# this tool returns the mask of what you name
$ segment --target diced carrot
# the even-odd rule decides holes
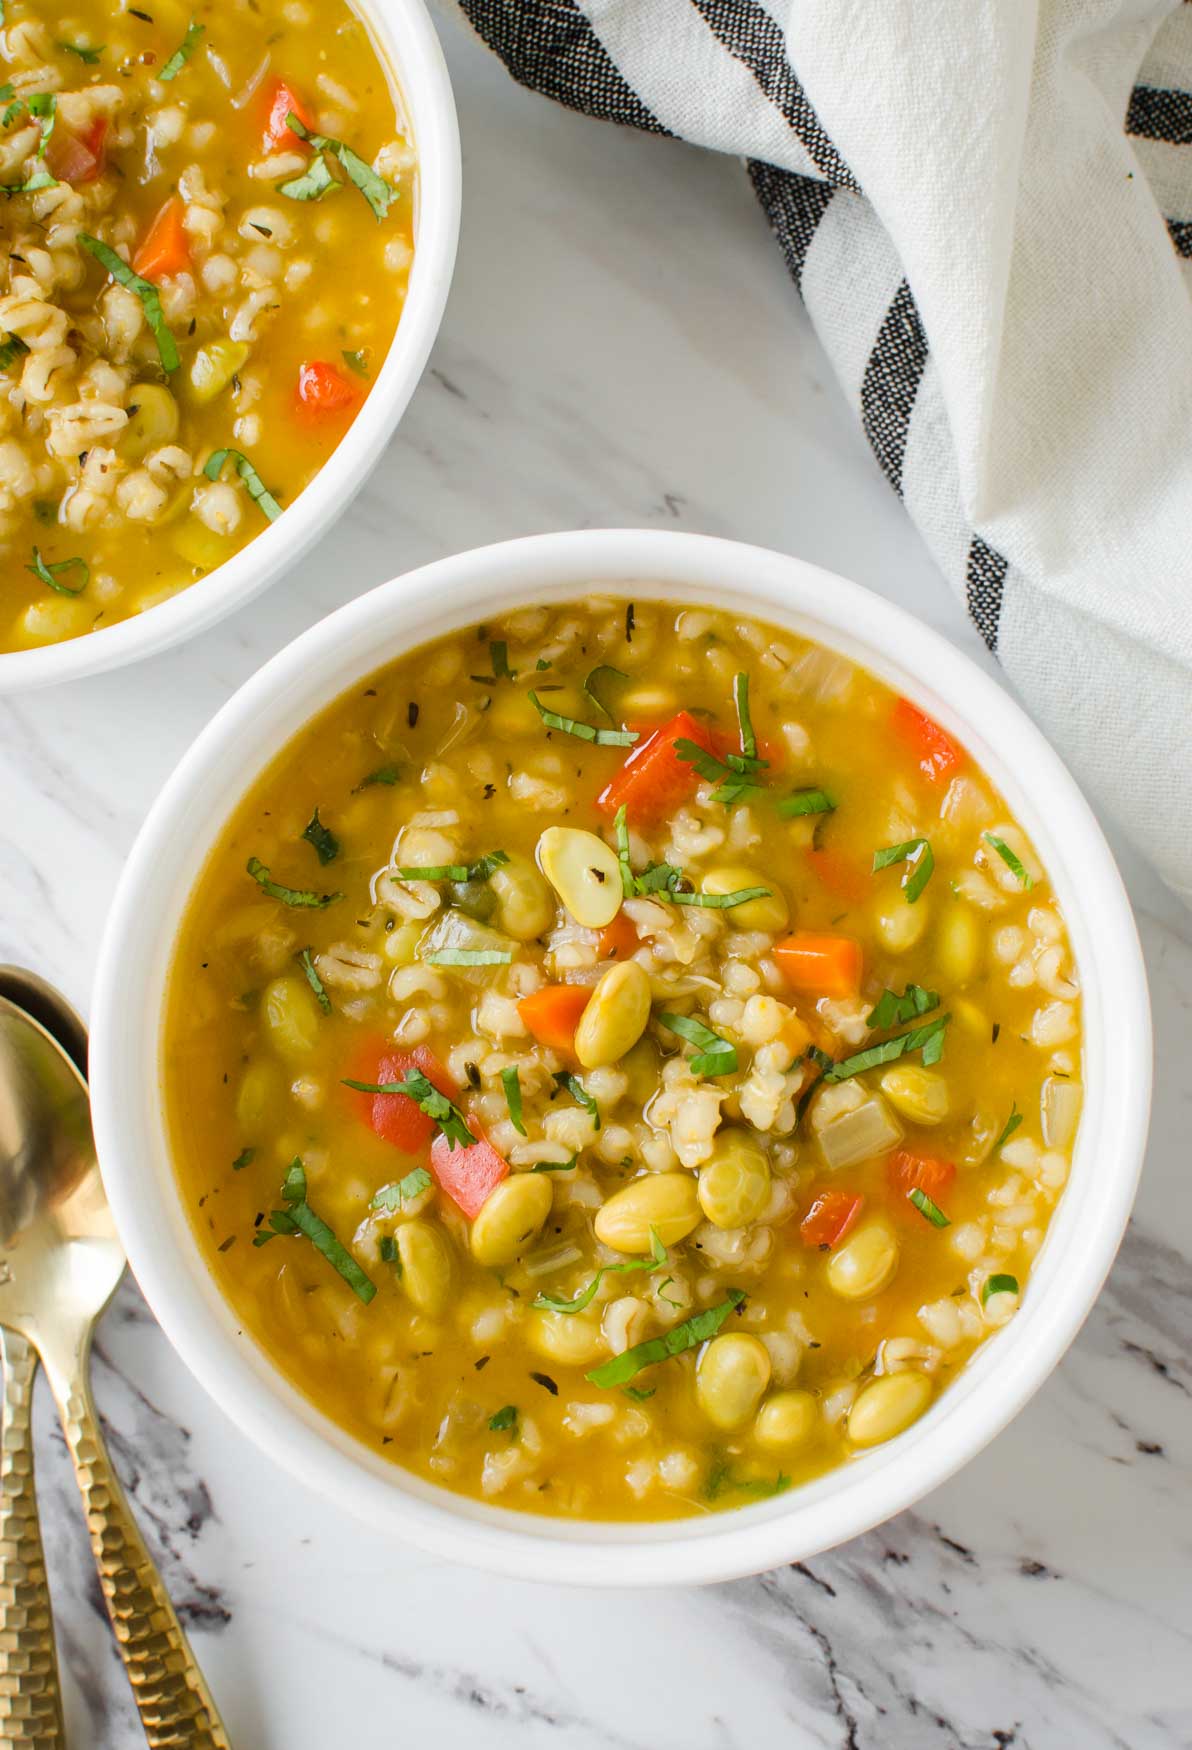
[[[713,746],[708,731],[686,711],[681,711],[665,724],[645,735],[629,754],[622,767],[597,798],[597,807],[610,816],[615,815],[622,805],[626,806],[628,819],[641,822],[655,820],[674,810],[693,792],[699,781],[699,774],[691,763],[682,759],[674,744],[687,739],[706,752],[713,752]]]
[[[175,195],[169,198],[156,215],[134,257],[133,264],[135,273],[154,282],[188,270],[191,264],[188,239],[183,223],[185,207],[181,196]]]
[[[300,363],[295,394],[296,411],[306,423],[319,423],[343,414],[355,405],[359,398],[359,392],[337,367],[324,359]]]
[[[809,847],[804,852],[807,863],[819,881],[834,894],[853,905],[866,897],[869,887],[866,870],[834,849]]]
[[[917,1155],[907,1150],[900,1150],[890,1157],[887,1168],[888,1177],[891,1188],[900,1198],[908,1198],[911,1191],[918,1188],[937,1204],[949,1189],[956,1175],[955,1163],[935,1157]]]
[[[963,750],[941,727],[907,700],[899,697],[894,706],[891,716],[892,727],[914,756],[920,770],[929,783],[939,784],[950,778],[963,762]]]
[[[841,1241],[855,1224],[865,1201],[864,1195],[843,1190],[832,1189],[821,1193],[815,1198],[800,1224],[800,1234],[806,1245],[832,1248]]]
[[[591,987],[572,984],[554,984],[541,987],[518,1002],[519,1015],[535,1039],[548,1048],[563,1052],[572,1051],[577,1026],[591,996]]]
[[[408,1154],[419,1153],[425,1148],[435,1127],[434,1122],[407,1095],[366,1093],[352,1090],[351,1098],[360,1117],[381,1139]],[[441,1063],[427,1047],[420,1045],[409,1051],[400,1051],[381,1038],[361,1048],[354,1058],[347,1079],[380,1084],[402,1081],[411,1069],[420,1070],[438,1090],[452,1100],[457,1098],[458,1090]]]
[[[262,148],[269,153],[284,149],[304,149],[307,145],[298,134],[288,126],[287,119],[292,112],[308,131],[316,131],[315,116],[291,84],[275,76],[264,85],[261,103],[262,133]]]
[[[60,125],[56,127],[47,145],[46,157],[51,173],[60,181],[77,185],[95,180],[101,173],[105,165],[105,144],[109,126],[108,117],[100,116],[95,119],[81,136]]]
[[[493,1190],[509,1173],[509,1165],[487,1139],[481,1138],[472,1145],[451,1147],[449,1139],[441,1133],[435,1138],[431,1151],[431,1170],[439,1185],[469,1219],[474,1219]]]
[[[626,959],[636,950],[639,940],[636,928],[625,913],[619,911],[612,921],[601,933],[598,945],[599,954],[603,958]]]
[[[841,997],[854,996],[859,993],[863,960],[861,944],[851,937],[802,931],[798,931],[775,944],[772,954],[793,990],[818,996]]]

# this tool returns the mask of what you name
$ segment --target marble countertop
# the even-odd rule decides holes
[[[1120,844],[1142,932],[1154,997],[1159,1064],[1151,1146],[1136,1215],[1111,1278],[1072,1352],[1023,1415],[959,1476],[891,1524],[806,1565],[704,1590],[602,1593],[499,1582],[416,1554],[307,1494],[247,1444],[178,1363],[128,1280],[98,1335],[95,1386],[121,1473],[240,1750],[374,1750],[413,1743],[492,1750],[564,1744],[571,1750],[727,1750],[754,1745],[833,1750],[1164,1749],[1192,1744],[1192,1188],[1189,1172],[1192,921]],[[738,164],[578,118],[519,91],[479,46],[444,27],[464,131],[465,217],[456,286],[429,371],[392,448],[345,522],[264,599],[180,651],[111,676],[0,704],[0,957],[37,966],[85,1009],[102,925],[122,861],[150,801],[202,723],[267,656],[340,602],[396,572],[458,548],[543,529],[628,524],[698,529],[800,553],[900,601],[985,663],[984,651],[877,470],[837,391]],[[105,1622],[65,1453],[43,1402],[38,1423],[43,1514],[74,1747],[131,1750],[143,1741]]]

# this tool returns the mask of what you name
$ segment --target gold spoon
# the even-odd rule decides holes
[[[149,1745],[155,1750],[230,1750],[216,1708],[111,1466],[92,1399],[88,1375],[92,1331],[122,1276],[126,1262],[103,1192],[94,1153],[86,1084],[72,1059],[50,1032],[10,999],[0,996],[0,1323],[37,1350],[57,1405],[81,1491],[101,1587]],[[4,1692],[8,1648],[0,1639],[0,1693]],[[59,1714],[58,1739],[25,1738],[29,1744],[62,1741]]]

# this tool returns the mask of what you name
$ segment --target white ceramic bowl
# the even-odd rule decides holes
[[[440,325],[450,287],[458,238],[461,191],[460,145],[454,100],[445,61],[423,0],[351,0],[370,29],[398,87],[419,156],[419,193],[414,257],[405,307],[393,342],[366,401],[330,458],[277,522],[269,525],[214,573],[161,604],[109,628],[71,640],[0,655],[0,696],[122,666],[187,639],[254,597],[296,561],[344,510],[380,457],[418,383]]]
[[[104,1178],[135,1273],[154,1312],[181,1356],[239,1427],[306,1483],[429,1550],[524,1578],[618,1585],[710,1581],[801,1559],[865,1530],[911,1504],[977,1452],[1019,1411],[1061,1357],[1091,1307],[1119,1244],[1135,1190],[1147,1128],[1151,1064],[1148,995],[1133,918],[1110,852],[1086,803],[1055,753],[1005,692],[941,637],[866,590],[791,557],[696,535],[604,530],[541,536],[469,552],[400,577],[337,611],[282,651],[229,701],[188,752],[158,799],[134,848],[112,909],[94,999],[91,1067],[95,1126]],[[527,602],[570,600],[592,588],[614,594],[736,608],[836,646],[907,695],[961,738],[992,776],[1043,857],[1066,915],[1083,983],[1087,1094],[1071,1176],[1015,1319],[990,1339],[922,1420],[897,1439],[776,1500],[676,1523],[619,1525],[540,1518],[461,1498],[387,1464],[325,1418],[288,1385],[237,1323],[199,1256],[170,1167],[158,1082],[164,987],[176,931],[192,885],[227,817],[259,772],[314,714],[360,678],[424,641]]]

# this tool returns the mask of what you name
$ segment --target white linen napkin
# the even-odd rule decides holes
[[[455,0],[464,15],[519,81],[575,109],[742,156],[827,353],[884,471],[1031,711],[1077,772],[1187,901],[1192,895],[1192,16],[1182,0]]]

